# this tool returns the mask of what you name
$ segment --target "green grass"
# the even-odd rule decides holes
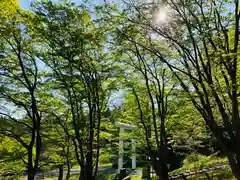
[[[113,180],[116,175],[115,173],[113,174],[102,174],[96,179],[99,180]]]
[[[182,167],[173,171],[169,173],[170,176],[175,174],[179,174],[192,171],[197,171],[205,168],[212,167],[220,165],[226,165],[229,163],[228,162],[227,158],[222,158],[214,156],[210,156],[194,155],[189,155],[184,161]],[[228,168],[215,170],[211,172],[208,172],[209,177],[213,177],[213,180],[217,180],[217,176],[222,176],[220,177],[224,179],[222,180],[233,180],[234,178],[231,171],[230,167],[226,167]],[[188,180],[206,180],[207,178],[205,174],[203,173],[191,177],[187,177]]]
[[[144,168],[142,167],[137,167],[136,170],[140,170],[140,171]]]
[[[214,156],[200,156],[198,160],[193,162],[189,162],[187,161],[188,159],[184,162],[182,167],[171,172],[170,171],[170,175],[186,172],[191,171],[196,171],[205,168],[212,167],[214,166],[227,164],[228,162],[227,158],[221,158]]]
[[[141,175],[132,175],[131,178],[131,180],[141,180]]]
[[[227,169],[220,170],[216,170],[212,172],[208,172],[209,177],[213,179],[214,180],[218,180],[218,177],[216,176],[220,176],[223,180],[236,180],[232,174],[231,170],[229,169],[231,168],[227,168]],[[205,174],[203,173],[204,174],[200,174],[193,177],[187,177],[188,180],[205,180],[207,179]]]
[[[77,175],[71,175],[70,178],[70,180],[78,180],[79,178],[79,176]],[[44,180],[58,180],[58,177],[45,177]],[[62,178],[65,179],[65,178],[66,177]]]
[[[112,165],[112,163],[107,163],[105,164],[101,164],[100,163],[99,168],[111,167]],[[80,166],[79,165],[75,165],[70,169],[80,169]]]
[[[112,163],[108,163],[104,164],[100,164],[99,167],[99,168],[112,167]]]

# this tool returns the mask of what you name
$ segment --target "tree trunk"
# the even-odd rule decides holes
[[[86,163],[86,164],[81,166],[79,180],[92,180],[93,178],[92,174],[93,170],[92,166],[90,166],[91,162],[88,164],[88,158],[89,160],[88,154],[87,152]]]
[[[92,180],[93,179],[93,175],[92,160],[92,153],[90,152],[87,153],[86,162],[86,170],[85,168],[86,176],[86,180]]]
[[[101,111],[99,103],[99,100],[97,100],[97,148],[96,161],[95,170],[94,174],[93,179],[94,180],[97,178],[98,172],[99,159],[100,151],[100,134],[101,118]]]
[[[67,137],[67,143],[68,141],[67,150],[66,156],[67,164],[67,169],[66,180],[69,180],[70,176],[70,172],[71,168],[70,167],[69,154],[69,137]]]
[[[79,180],[86,180],[84,167],[81,167],[80,172]]]
[[[151,168],[149,164],[147,166],[147,180],[151,180]]]
[[[236,179],[240,180],[240,165],[238,164],[233,160],[231,159],[233,158],[227,158],[229,159],[229,163],[231,168],[231,170]]]
[[[96,108],[95,104],[92,104],[90,95],[88,95],[89,102],[88,103],[90,104],[88,104],[90,112],[89,113],[89,135],[87,147],[86,159],[86,163],[84,167],[84,173],[86,180],[92,180],[93,178],[93,151],[94,133],[94,126],[95,128],[94,120],[96,109]]]
[[[69,159],[67,156],[67,169],[66,180],[69,180],[70,176],[70,171],[71,171]]]
[[[161,180],[168,180],[169,179],[168,174],[168,169],[167,164],[162,164],[161,166],[160,175],[161,176],[159,176]]]
[[[68,165],[67,168],[66,180],[69,180],[70,176],[70,165]]]
[[[34,180],[36,173],[36,171],[35,173],[33,169],[30,171],[28,171],[28,178],[26,179],[30,180]]]
[[[157,176],[160,178],[158,179],[165,180],[169,180],[168,172],[168,168],[166,163],[155,160],[154,164],[155,162],[154,166],[153,166]]]
[[[33,168],[32,161],[32,149],[33,148],[29,147],[28,152],[28,168],[27,166],[28,170],[27,168],[28,178],[26,179],[30,180],[34,180],[36,173],[35,168]]]
[[[63,165],[59,165],[58,169],[59,167],[59,173],[58,180],[63,180]]]

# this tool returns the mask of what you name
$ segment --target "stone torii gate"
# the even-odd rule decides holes
[[[137,127],[132,125],[119,122],[117,122],[116,121],[115,126],[120,128],[119,137],[119,149],[118,166],[118,171],[120,174],[120,171],[123,167],[123,143],[124,145],[123,138],[124,131],[125,129],[129,130],[133,130],[137,128]],[[131,140],[132,142],[132,169],[136,169],[136,153],[135,155],[136,148],[135,139],[132,138]]]

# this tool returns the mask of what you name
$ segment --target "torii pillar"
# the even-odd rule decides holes
[[[123,137],[124,131],[125,129],[132,130],[136,129],[136,126],[134,126],[127,124],[118,122],[114,124],[116,125],[116,126],[120,128],[119,137],[119,149],[118,166],[118,171],[120,174],[120,171],[123,167],[123,143],[124,145]],[[135,139],[132,138],[132,169],[136,169],[136,156],[135,152],[136,150],[136,146]]]

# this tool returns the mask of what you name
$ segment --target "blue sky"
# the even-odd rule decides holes
[[[20,0],[20,6],[24,9],[29,9],[30,4],[30,0]]]

